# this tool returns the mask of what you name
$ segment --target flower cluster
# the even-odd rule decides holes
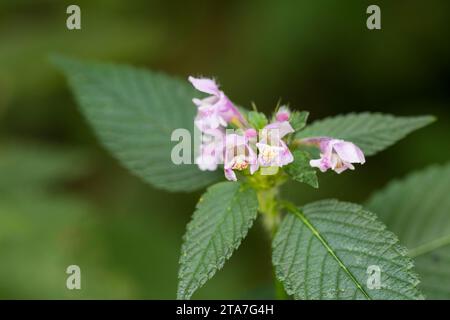
[[[246,118],[222,91],[213,79],[189,77],[189,80],[196,89],[210,95],[202,99],[193,98],[193,102],[198,108],[195,124],[202,134],[202,139],[199,155],[196,160],[198,167],[203,171],[207,170],[212,171],[216,170],[219,164],[223,164],[225,177],[232,181],[237,181],[236,170],[252,175],[260,168],[279,168],[295,161],[286,141],[289,134],[295,132],[290,122],[291,118],[291,111],[286,107],[280,107],[274,116],[271,123],[266,124],[260,128],[252,127]],[[363,152],[353,143],[327,137],[305,138],[305,143],[316,145],[320,150],[320,159],[310,160],[310,166],[319,168],[323,172],[332,169],[339,174],[347,169],[354,169],[353,163],[365,163]]]

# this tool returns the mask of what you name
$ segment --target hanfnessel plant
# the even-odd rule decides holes
[[[336,200],[324,200],[308,204],[294,204],[282,199],[279,187],[289,179],[318,188],[317,167],[322,172],[332,170],[339,173],[365,163],[366,158],[390,146],[411,132],[434,121],[432,116],[402,117],[376,113],[365,113],[341,115],[307,125],[308,112],[291,110],[285,106],[277,107],[272,117],[268,118],[257,110],[249,111],[235,105],[218,87],[214,80],[189,77],[191,83],[162,74],[126,66],[85,62],[58,57],[53,60],[64,72],[68,78],[82,111],[105,147],[129,170],[154,186],[169,191],[188,192],[210,186],[200,199],[184,236],[180,259],[178,299],[187,299],[220,269],[238,247],[259,215],[272,240],[272,261],[275,271],[275,285],[278,298],[311,299],[421,299],[424,295],[418,290],[419,278],[413,270],[413,262],[406,248],[400,245],[398,239],[372,212],[360,205]],[[387,215],[383,210],[384,205],[393,207],[392,201],[384,203],[380,194],[370,202],[368,207]],[[190,140],[196,132],[202,134],[191,158]],[[209,96],[192,100],[197,94],[191,85]],[[224,170],[225,182],[219,171],[219,165]],[[196,165],[186,163],[194,158]]]

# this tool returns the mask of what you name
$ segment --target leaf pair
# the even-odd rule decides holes
[[[289,206],[291,213],[285,217],[273,242],[273,261],[277,276],[284,285],[287,292],[296,299],[418,299],[423,298],[417,288],[418,278],[411,270],[413,265],[404,248],[399,245],[397,237],[386,229],[376,216],[358,205],[332,200],[325,200],[308,205],[300,209]],[[187,299],[220,269],[245,237],[257,215],[257,198],[254,190],[240,183],[222,182],[209,188],[207,192],[200,200],[191,221],[188,225],[181,252],[179,278],[178,299]],[[381,271],[380,286],[375,288],[368,286],[369,275],[368,270],[374,265]]]

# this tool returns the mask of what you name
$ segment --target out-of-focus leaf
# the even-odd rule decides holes
[[[414,173],[401,180],[392,182],[383,189],[375,193],[369,200],[367,206],[372,211],[377,213],[390,229],[397,234],[402,242],[409,250],[410,256],[414,258],[416,266],[416,270],[419,274],[421,279],[420,287],[428,299],[450,299],[450,198],[449,194],[450,188],[450,164],[442,166],[433,166],[420,172]]]
[[[93,214],[93,208],[83,200],[69,197],[47,197],[40,195],[25,194],[20,197],[0,196],[0,249],[2,261],[0,265],[0,276],[2,284],[0,293],[3,298],[23,299],[90,298],[101,296],[107,298],[131,297],[132,292],[124,278],[119,272],[106,272],[105,263],[99,255],[98,248],[104,246],[94,228],[96,220]],[[66,271],[67,267],[75,264],[81,268],[81,290],[70,290],[66,288],[66,282],[68,275]],[[123,289],[122,294],[106,289],[115,287]],[[92,248],[97,248],[97,256],[93,255]]]

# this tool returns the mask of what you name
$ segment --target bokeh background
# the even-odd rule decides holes
[[[445,0],[415,1],[298,1],[146,1],[99,0],[95,1],[1,0],[0,5],[0,298],[175,298],[179,249],[182,235],[200,194],[171,194],[154,189],[128,173],[100,145],[78,111],[63,77],[48,62],[49,53],[63,53],[74,57],[126,63],[168,72],[186,78],[191,74],[217,77],[230,99],[247,107],[253,100],[259,109],[270,112],[280,98],[294,108],[311,111],[311,120],[352,111],[378,111],[401,115],[433,114],[439,118],[436,123],[413,134],[388,150],[372,158],[355,172],[320,175],[320,191],[298,184],[289,184],[284,189],[285,196],[300,204],[313,200],[332,197],[361,203],[374,191],[393,179],[435,163],[444,163],[450,159],[450,105],[449,22],[450,2]],[[271,274],[269,242],[258,222],[238,251],[218,274],[196,294],[195,298],[246,298],[271,297]],[[66,267],[71,264],[80,265],[82,274],[82,291],[66,290]],[[70,31],[66,29],[66,9],[69,4],[79,4],[82,14],[82,30]],[[370,3],[381,6],[382,30],[370,31],[366,28],[366,8]]]

